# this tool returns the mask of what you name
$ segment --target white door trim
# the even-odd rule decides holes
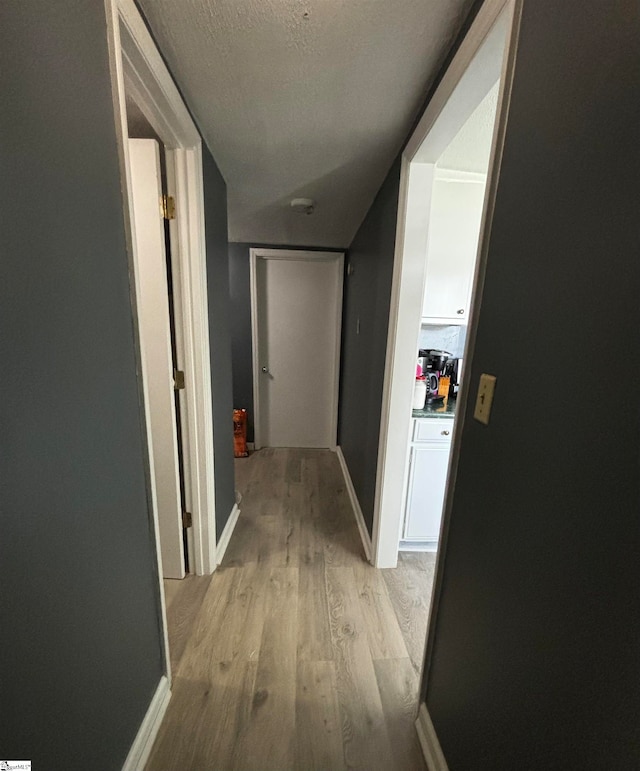
[[[168,706],[171,694],[169,679],[164,675],[160,680],[158,686],[140,726],[121,771],[139,771],[144,768],[149,757],[156,737]]]
[[[336,329],[336,357],[334,363],[332,405],[331,449],[335,451],[337,444],[337,435],[340,365],[343,285],[344,257],[344,252],[328,252],[280,249],[250,248],[250,280],[253,384],[254,436],[255,449],[262,448],[260,431],[259,376],[260,367],[258,353],[258,325],[256,271],[256,262],[258,258],[286,260],[333,261],[337,260],[339,277],[338,286]]]
[[[178,356],[185,373],[186,388],[180,401],[183,442],[183,459],[187,508],[192,514],[193,527],[188,531],[190,566],[198,576],[212,573],[218,564],[216,549],[213,429],[205,236],[203,179],[202,174],[202,149],[200,142],[192,148],[167,151],[168,192],[176,197],[177,217],[170,222],[174,292],[174,313]]]
[[[341,446],[337,445],[336,454],[341,467],[347,491],[358,528],[367,561],[371,562],[372,558],[371,540],[357,496]]]
[[[182,356],[187,382],[184,401],[183,442],[185,465],[185,482],[193,519],[194,570],[198,575],[212,573],[216,565],[213,431],[209,347],[201,138],[157,49],[133,0],[105,0],[108,44],[117,139],[120,160],[125,228],[132,281],[131,299],[140,381],[141,398],[145,415],[145,436],[147,447],[147,482],[150,517],[155,538],[164,645],[165,675],[170,685],[171,677],[162,566],[158,537],[158,520],[150,437],[150,426],[144,362],[141,356],[137,320],[137,305],[131,191],[128,155],[128,137],[125,93],[131,93],[167,148],[168,173],[175,188],[178,213],[172,240],[172,265],[178,279],[173,286],[181,309],[176,314],[176,324],[179,329],[178,353]]]
[[[429,202],[423,197],[418,206],[410,193],[415,187],[428,192],[438,157],[475,106],[470,103],[476,90],[469,85],[462,88],[451,98],[479,53],[473,72],[492,72],[501,82],[485,202],[484,222],[481,229],[470,319],[470,333],[467,338],[463,380],[471,371],[469,355],[484,271],[491,210],[494,197],[509,97],[513,50],[520,16],[521,0],[485,0],[472,25],[405,148],[402,157],[397,225],[380,429],[373,525],[373,564],[379,568],[396,567],[404,506],[403,497],[408,471],[411,402],[426,273],[426,255]],[[498,31],[496,24],[503,13],[500,23],[505,25],[506,44],[500,56],[489,55],[482,44]],[[458,452],[457,446],[463,418],[459,404],[449,474],[450,481]],[[462,391],[467,394],[470,384],[463,381]],[[446,112],[448,120],[436,122]]]
[[[423,702],[420,706],[415,724],[419,740],[428,771],[449,771],[447,763],[425,703]]]

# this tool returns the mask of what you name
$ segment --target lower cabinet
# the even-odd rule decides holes
[[[415,441],[415,437],[420,436],[418,421],[414,431],[414,441],[411,446],[410,464],[403,536],[404,541],[421,541],[432,542],[438,540],[446,485],[453,421],[445,421],[441,419],[432,419],[437,421],[438,432],[430,431],[428,433],[439,438],[422,441]]]

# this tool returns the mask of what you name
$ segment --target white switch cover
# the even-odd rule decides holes
[[[474,414],[474,418],[485,425],[489,425],[491,407],[496,383],[496,377],[488,374],[481,374]]]

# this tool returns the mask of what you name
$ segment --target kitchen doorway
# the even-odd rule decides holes
[[[445,440],[451,442],[443,493],[440,498],[439,523],[433,540],[440,560],[446,541],[448,491],[454,485],[459,436],[471,387],[468,378],[473,349],[474,331],[486,260],[486,248],[496,184],[495,169],[499,166],[507,116],[511,75],[521,8],[520,0],[488,0],[484,3],[403,152],[396,242],[379,447],[373,532],[373,562],[376,567],[396,567],[401,537],[405,533],[404,518],[411,472],[411,445],[417,441],[440,442],[431,449],[440,449]],[[420,349],[421,325],[426,313],[435,322],[456,324],[455,316],[464,314],[465,326],[460,355],[464,363],[453,427],[423,428],[424,437],[416,434],[412,412],[417,355]],[[457,272],[464,261],[441,248],[449,241],[457,247],[462,228],[472,232],[465,242],[473,243],[468,281],[458,279],[450,298],[433,288],[442,285],[442,268],[452,261]],[[453,171],[440,162],[465,154],[481,158],[486,168],[483,180],[477,172]],[[484,105],[485,121],[490,120],[487,149],[478,152],[476,135],[460,140]],[[454,230],[455,218],[446,223],[442,203],[453,198],[465,202],[465,221]],[[467,201],[484,201],[475,226],[468,226],[466,220],[474,218]],[[450,302],[467,283],[469,288],[466,299]],[[463,196],[452,191],[454,184],[467,189]],[[415,456],[424,459],[428,455],[423,451]],[[474,189],[481,183],[479,199]],[[448,301],[435,304],[434,297]],[[442,457],[434,451],[430,457]],[[444,496],[444,516],[441,503]]]
[[[522,0],[485,0],[403,152],[378,459],[372,545],[374,566],[382,568],[397,567],[400,547],[412,547],[421,538],[433,539],[422,547],[436,553],[422,671],[429,670],[433,618],[436,613],[446,555],[451,500],[455,482],[461,434],[472,389],[470,378],[476,327],[486,266],[488,241],[507,118]],[[447,328],[465,329],[457,338],[456,370],[445,370],[443,351],[426,350],[424,334]],[[431,414],[424,401],[424,416],[418,411],[417,360],[424,353],[426,367],[439,360]],[[415,725],[426,757],[431,757],[433,727],[423,702]],[[447,376],[455,371],[457,388],[455,414],[449,410],[453,384]],[[446,282],[447,274],[453,273],[453,281]],[[479,167],[466,166],[470,159]]]
[[[323,448],[336,449],[344,255],[336,252],[319,252],[253,248],[250,253],[254,404],[255,422],[255,447]]]

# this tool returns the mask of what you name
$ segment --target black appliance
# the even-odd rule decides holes
[[[439,374],[443,374],[446,363],[450,358],[451,354],[443,350],[431,349],[419,349],[418,355],[420,363],[422,364],[423,374],[425,377],[428,370]]]
[[[423,374],[426,380],[427,390],[426,403],[432,403],[435,401],[441,400],[445,397],[438,395],[440,377],[445,375],[445,370],[451,354],[445,351],[436,349],[419,349],[419,358],[423,367]]]
[[[426,349],[427,368],[439,373],[443,374],[447,362],[451,356],[450,352],[434,349]]]
[[[445,369],[444,374],[450,378],[450,383],[449,396],[457,396],[462,377],[462,372],[463,358],[451,358],[447,363]]]
[[[429,370],[427,370],[425,377],[426,387],[427,385],[426,403],[430,403],[438,398],[439,382],[439,374]]]

